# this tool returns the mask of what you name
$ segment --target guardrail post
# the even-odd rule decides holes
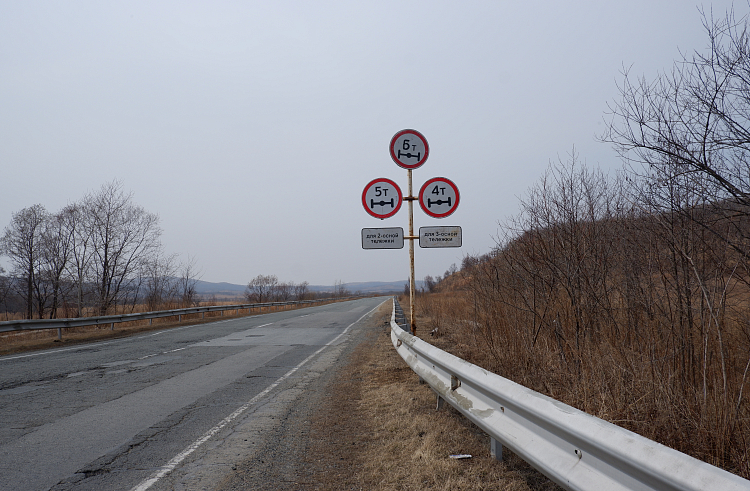
[[[115,322],[112,322],[111,325],[110,330],[112,331],[114,330]]]
[[[490,438],[490,445],[491,455],[495,460],[499,461],[503,460],[502,456],[503,450],[502,444],[498,441],[491,437]]]
[[[179,316],[178,314],[178,322],[181,322],[182,317],[181,313]]]
[[[58,340],[61,340],[62,338],[62,334],[61,329],[59,326],[57,329],[58,336]]]

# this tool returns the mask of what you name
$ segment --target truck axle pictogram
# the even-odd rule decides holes
[[[417,158],[417,160],[420,160],[421,156],[421,152],[415,154],[409,153],[411,152],[403,153],[399,149],[398,153],[398,157],[399,159],[403,157],[410,158]]]
[[[433,201],[428,198],[427,203],[429,209],[434,204],[439,206],[440,205],[446,204],[451,207],[451,199],[449,196],[447,200],[441,200],[439,199],[435,201]]]
[[[370,200],[371,202],[371,206],[369,207],[373,208],[377,205],[381,206],[385,206],[386,204],[390,204],[391,207],[395,207],[393,198],[389,201],[382,200],[378,202],[372,199]]]

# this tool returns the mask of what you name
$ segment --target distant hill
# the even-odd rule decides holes
[[[244,292],[246,285],[240,285],[223,282],[215,283],[198,280],[196,283],[196,291],[200,294],[218,294],[231,293],[235,294]]]
[[[345,283],[344,287],[351,292],[378,293],[403,292],[406,280],[401,281],[387,282],[359,282]],[[198,280],[196,284],[196,292],[201,295],[234,296],[240,295],[246,290],[246,285],[240,285],[223,282],[215,283]],[[309,285],[310,291],[321,292],[334,290],[334,286],[316,285]],[[417,281],[417,288],[422,288],[422,281]]]
[[[385,282],[356,282],[343,284],[349,291],[354,292],[360,291],[364,293],[402,293],[404,290],[404,285],[408,283],[408,280],[401,280],[403,281]],[[421,289],[423,281],[417,281],[416,287]]]

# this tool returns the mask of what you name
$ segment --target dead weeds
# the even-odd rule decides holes
[[[389,490],[553,490],[556,486],[517,457],[506,451],[505,462],[497,462],[490,456],[489,437],[447,404],[437,412],[435,395],[427,385],[419,383],[418,378],[391,346],[389,325],[391,304],[387,302],[377,313],[380,330],[372,335],[355,350],[339,381],[331,391],[313,423],[314,455],[316,474],[311,481],[318,483],[315,489],[336,490],[346,489]],[[471,454],[471,459],[457,460],[449,458],[453,454]]]

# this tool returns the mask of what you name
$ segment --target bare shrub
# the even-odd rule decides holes
[[[523,197],[521,213],[503,224],[503,233],[492,252],[467,263],[452,281],[453,292],[420,296],[417,306],[423,316],[445,334],[439,341],[456,354],[519,383],[742,476],[749,476],[748,456],[750,436],[750,414],[745,387],[750,369],[750,322],[746,313],[750,296],[746,260],[727,240],[700,226],[697,219],[724,218],[698,196],[695,186],[683,181],[654,189],[649,181],[624,182],[581,167],[574,152],[567,162],[559,162]],[[719,224],[726,234],[735,233],[736,224]],[[464,306],[448,305],[448,297]]]

